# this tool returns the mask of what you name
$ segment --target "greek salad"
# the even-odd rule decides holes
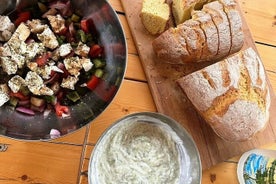
[[[15,13],[11,16],[0,15],[0,107],[6,105],[13,107],[17,111],[29,115],[34,115],[37,113],[42,113],[46,110],[54,110],[57,116],[63,117],[70,116],[68,105],[78,102],[83,95],[94,90],[105,73],[105,69],[106,63],[104,59],[104,48],[99,44],[97,34],[92,30],[93,26],[90,20],[82,17],[72,10],[71,5],[69,0],[39,0],[37,6],[26,9]]]

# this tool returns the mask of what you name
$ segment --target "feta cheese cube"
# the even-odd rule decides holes
[[[48,19],[52,28],[55,33],[59,33],[65,29],[66,28],[65,25],[65,19],[59,14],[55,15],[47,15],[47,19]]]
[[[73,90],[75,89],[75,85],[78,81],[79,79],[77,77],[71,76],[66,77],[68,78],[63,78],[61,85],[61,87]]]
[[[26,84],[29,90],[35,95],[52,95],[55,93],[43,83],[43,79],[35,72],[31,71],[29,71],[26,76],[25,79]]]
[[[89,47],[85,44],[81,42],[79,42],[78,45],[75,50],[75,54],[76,54],[83,57],[87,57],[90,50],[90,47]]]
[[[9,94],[8,96],[9,91],[8,86],[5,84],[0,84],[0,107],[6,103],[8,100],[9,102]]]
[[[73,49],[70,44],[71,43],[65,43],[67,44],[62,44],[59,48],[59,55],[62,57],[64,57],[71,53]]]
[[[8,85],[12,92],[16,93],[20,90],[21,86],[24,86],[25,85],[25,81],[21,76],[17,75],[13,76],[8,82]]]
[[[48,28],[47,27],[47,25],[41,23],[41,20],[37,19],[32,19],[34,20],[28,20],[26,23],[32,33],[40,33],[44,31],[44,29]]]
[[[4,72],[5,72],[9,75],[16,74],[18,67],[16,63],[10,58],[8,57],[0,57],[1,65]]]
[[[87,70],[88,72],[91,68],[92,70],[93,64],[89,58],[81,58],[80,61],[84,70],[87,72]]]
[[[1,16],[0,14],[0,23],[1,21],[0,28],[0,41],[8,41],[11,37],[15,29],[15,26],[14,25],[10,20],[8,16]]]
[[[65,58],[64,60],[64,64],[67,71],[72,75],[76,76],[76,77],[80,75],[80,70],[82,69],[82,65],[80,61],[79,57],[72,57],[68,58]]]
[[[52,49],[54,49],[58,47],[59,45],[58,41],[57,40],[57,39],[52,31],[48,26],[41,34],[37,34],[38,39],[43,43],[45,47]]]
[[[23,41],[23,42],[27,40],[27,39],[30,35],[31,31],[30,30],[25,24],[26,23],[21,23],[17,28],[14,33],[10,39],[11,40],[15,40],[13,39],[18,40]]]

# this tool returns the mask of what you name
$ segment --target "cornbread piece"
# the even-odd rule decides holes
[[[229,54],[229,52],[231,48],[231,35],[229,22],[227,16],[224,11],[223,5],[217,1],[214,1],[203,6],[202,12],[203,11],[211,15],[213,21],[216,26],[218,31],[219,41],[218,53],[214,59],[217,60],[221,59]]]
[[[183,91],[200,114],[219,136],[225,140],[232,141],[243,141],[249,139],[264,128],[269,118],[270,98],[269,90],[264,69],[260,59],[252,48],[249,48],[236,54],[231,57],[188,75],[181,78],[177,81]]]
[[[218,51],[219,42],[218,41],[218,32],[216,27],[210,15],[205,12],[201,11],[194,11],[192,15],[193,20],[200,22],[200,26],[203,31],[204,31],[205,37],[206,42],[203,48],[201,58],[199,59],[209,61],[211,60],[217,55]]]
[[[191,12],[195,9],[200,10],[203,5],[204,4],[208,2],[208,0],[173,0],[172,6],[172,10],[173,14],[176,24],[177,25],[182,23],[187,20],[191,18]]]
[[[238,51],[242,48],[244,41],[244,37],[242,29],[242,21],[239,13],[236,8],[237,4],[235,1],[236,0],[219,0],[220,3],[222,3],[225,12],[228,18],[230,24],[231,40],[231,48],[229,54],[230,54],[234,53]]]
[[[170,13],[170,9],[168,4],[163,0],[144,0],[142,5],[142,9],[140,15],[140,16],[142,23],[146,29],[149,33],[155,35],[155,34],[159,34],[163,32],[169,27],[172,22],[171,23]]]

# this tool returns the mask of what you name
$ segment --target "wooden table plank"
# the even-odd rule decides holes
[[[86,126],[83,127],[79,129],[74,132],[68,134],[59,138],[52,140],[49,142],[60,143],[76,145],[83,145],[84,143],[84,141],[88,127]]]
[[[41,142],[30,142],[18,141],[4,138],[0,137],[0,143],[5,144],[8,146],[6,151],[0,153],[0,161],[1,165],[0,170],[0,182],[7,184],[26,183],[44,183],[51,184],[76,183],[78,180],[78,175],[80,156],[82,152],[82,146],[77,146],[62,144],[51,143]]]
[[[120,1],[118,0],[109,0],[109,2],[113,9],[119,12],[123,12],[123,9]]]
[[[267,0],[263,1],[257,0],[239,0],[240,4],[244,13],[245,17],[252,32],[253,36],[256,41],[268,44],[276,45],[276,8],[275,10],[276,5],[276,1],[274,0]]]

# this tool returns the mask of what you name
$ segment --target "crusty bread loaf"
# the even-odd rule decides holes
[[[171,28],[163,33],[158,37],[154,39],[152,43],[153,49],[159,59],[169,63],[177,64],[181,64],[189,62],[217,61],[231,54],[240,50],[243,44],[243,35],[241,18],[233,3],[224,3],[226,7],[224,8],[223,4],[218,1],[214,1],[203,5],[202,11],[194,11],[192,19],[187,20],[183,23]],[[235,20],[239,20],[237,24],[235,24]],[[231,0],[220,0],[225,2]],[[181,48],[185,49],[182,52]]]
[[[173,25],[173,22],[171,16],[171,11],[169,5],[164,1],[166,0],[143,0],[142,8],[140,14],[141,21],[145,28],[150,34],[154,35],[159,34],[163,32]]]
[[[250,48],[236,54],[231,57],[188,75],[181,78],[177,81],[180,86],[197,110],[219,136],[225,140],[232,141],[242,141],[250,139],[255,134],[264,128],[269,118],[270,97],[269,90],[264,69],[260,59],[253,49]]]
[[[172,11],[174,19],[175,19],[176,25],[180,24],[187,20],[191,18],[191,12],[195,9],[201,9],[202,5],[208,2],[208,0],[173,0],[172,7]]]

